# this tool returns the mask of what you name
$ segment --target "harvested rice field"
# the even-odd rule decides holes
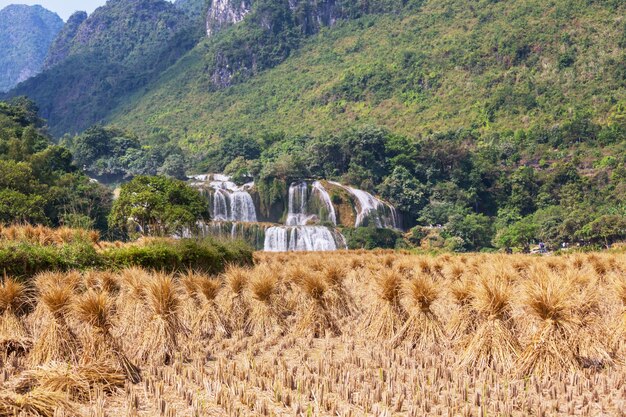
[[[474,255],[417,256],[395,252],[339,252],[328,254],[257,254],[254,268],[230,267],[221,275],[209,276],[189,271],[173,275],[139,269],[112,271],[41,273],[26,282],[4,276],[0,288],[0,417],[27,416],[308,416],[626,416],[626,254],[576,254],[568,256]]]

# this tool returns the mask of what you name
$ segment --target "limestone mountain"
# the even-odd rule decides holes
[[[178,0],[175,4],[158,0],[110,1],[82,23],[66,47],[51,49],[50,58],[58,50],[68,50],[66,59],[10,92],[8,96],[27,95],[37,102],[55,135],[81,131],[96,122],[116,122],[140,132],[167,132],[192,150],[235,134],[259,135],[269,131],[311,135],[328,130],[344,130],[356,124],[379,124],[395,132],[412,135],[466,128],[494,132],[559,126],[566,119],[581,117],[605,124],[626,94],[626,27],[622,18],[626,5],[621,1],[556,0],[484,1],[384,0],[212,0],[206,5],[200,0]],[[205,15],[202,34],[191,16]]]
[[[55,37],[63,26],[63,21],[58,15],[39,6],[11,5],[0,10],[0,91],[7,91],[19,83],[40,72],[49,47]]]
[[[48,118],[52,132],[59,135],[64,133],[81,131],[105,118],[113,108],[120,104],[125,96],[144,87],[196,44],[198,36],[190,18],[170,2],[162,0],[111,0],[87,17],[83,13],[74,14],[55,42],[49,53],[44,72],[22,84],[12,91],[10,95],[25,95],[36,101],[43,117]]]
[[[498,135],[517,130],[553,130],[580,117],[606,125],[626,98],[626,22],[626,3],[554,0],[547,2],[535,0],[466,3],[460,0],[409,2],[404,6],[387,5],[387,13],[355,8],[350,18],[330,13],[332,26],[306,37],[304,28],[293,21],[295,15],[281,1],[255,1],[241,22],[234,24],[243,3],[235,2],[212,27],[212,33],[150,86],[149,90],[114,111],[111,121],[145,132],[161,129],[194,148],[239,134],[258,136],[271,131],[305,135],[348,129],[356,125],[380,125],[400,134],[421,135],[467,128]],[[217,7],[225,0],[214,0],[212,7]]]
[[[49,68],[61,62],[69,56],[73,41],[81,25],[88,17],[87,13],[83,11],[78,11],[72,14],[60,32],[54,40],[48,51],[44,64],[44,68]]]

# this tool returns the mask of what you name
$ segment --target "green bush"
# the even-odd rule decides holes
[[[43,271],[60,271],[109,268],[115,269],[133,266],[170,272],[180,271],[189,268],[213,274],[221,272],[229,264],[250,265],[253,261],[251,248],[241,241],[220,242],[213,240],[200,240],[184,239],[176,241],[161,239],[151,241],[143,246],[133,245],[111,248],[99,253],[89,242],[79,242],[58,246],[44,246],[36,244],[19,242],[7,242],[0,244],[0,273],[18,277],[29,277]]]
[[[89,244],[85,242],[74,243],[61,246],[44,246],[27,243],[12,243],[0,245],[0,273],[6,273],[7,275],[24,277],[33,275],[39,272],[49,270],[54,270],[65,271],[73,269],[83,269],[103,266],[103,261],[94,248]]]
[[[252,264],[252,249],[241,242],[220,242],[208,239],[203,240],[185,239],[174,241],[158,239],[142,246],[128,246],[120,248],[113,248],[103,252],[107,265],[113,268],[119,268],[135,266],[151,269],[169,271],[179,271],[185,269],[201,270],[210,273],[218,273],[224,270],[225,266],[230,263],[243,264]]]
[[[396,231],[389,229],[382,229],[370,227],[360,227],[358,228],[354,228],[344,229],[343,232],[349,249],[375,249],[379,248],[384,249],[390,249],[395,248],[398,241],[401,237],[401,234]]]

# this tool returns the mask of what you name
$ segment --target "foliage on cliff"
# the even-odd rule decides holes
[[[41,69],[49,47],[57,34],[63,26],[63,20],[57,15],[40,6],[10,5],[0,11],[0,92],[6,91],[12,88],[17,84],[38,73]]]
[[[606,123],[615,104],[626,98],[626,25],[620,17],[626,13],[623,2],[601,2],[553,0],[548,2],[533,0],[510,2],[479,1],[470,5],[461,0],[425,1],[420,9],[409,8],[397,14],[368,15],[341,23],[301,42],[298,34],[278,39],[254,38],[254,33],[265,34],[250,21],[231,27],[202,42],[169,70],[144,94],[139,94],[114,112],[113,122],[148,131],[161,128],[182,139],[182,144],[194,151],[206,149],[208,144],[236,133],[248,133],[258,137],[265,133],[316,134],[367,124],[381,125],[396,133],[413,136],[464,128],[486,133],[506,133],[517,129],[550,128],[583,115],[598,123]],[[237,85],[222,89],[215,82],[216,68],[229,65],[228,78]],[[250,58],[249,52],[262,46],[264,51]],[[275,67],[283,58],[288,49],[288,59]],[[284,36],[282,29],[270,37]]]
[[[201,33],[185,14],[169,2],[161,0],[110,0],[79,24],[77,28],[68,28],[55,43],[49,54],[49,68],[41,74],[25,82],[11,92],[10,96],[25,95],[36,101],[41,110],[41,115],[48,120],[53,133],[59,135],[69,132],[78,132],[103,119],[131,93],[141,89],[195,45]],[[80,22],[80,15],[75,18]]]

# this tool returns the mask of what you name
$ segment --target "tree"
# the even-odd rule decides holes
[[[494,239],[494,244],[498,247],[502,248],[509,247],[518,247],[527,248],[536,237],[538,232],[538,226],[533,221],[532,216],[528,216],[506,227],[499,230],[498,231]]]
[[[385,156],[386,149],[385,147],[388,133],[383,129],[371,126],[367,126],[349,131],[343,136],[342,141],[344,148],[343,152],[347,155],[350,155],[350,161],[348,167],[347,178],[351,184],[365,188],[373,188],[373,184],[378,184],[387,173],[387,164]]]
[[[614,242],[619,240],[626,239],[626,217],[621,215],[602,215],[584,226],[582,228],[578,233],[578,237],[591,241],[593,243],[603,243],[607,248]]]
[[[534,170],[532,167],[519,167],[511,176],[511,194],[507,205],[510,207],[515,209],[523,216],[530,214],[535,210],[535,202],[538,189],[538,185]]]
[[[112,194],[110,189],[78,172],[63,174],[51,188],[48,193],[52,201],[52,206],[48,215],[55,221],[66,226],[78,226],[97,229],[103,233],[107,233],[108,227],[107,217],[112,207]]]
[[[261,151],[259,143],[255,139],[239,136],[235,136],[221,142],[217,154],[218,161],[221,165],[218,169],[223,170],[226,165],[237,157],[242,157],[247,160],[253,160],[259,158]]]
[[[177,179],[182,180],[186,180],[187,176],[185,170],[185,164],[184,159],[182,155],[176,154],[168,155],[158,171],[159,175],[163,175],[168,177]]]
[[[494,232],[493,228],[493,224],[490,218],[482,214],[470,214],[466,215],[453,215],[445,226],[444,231],[444,237],[458,237],[464,240],[464,250],[474,250],[486,247],[490,247]]]
[[[44,224],[48,222],[44,211],[45,201],[43,197],[36,195],[28,195],[12,190],[5,189],[0,191],[0,223],[21,223]]]
[[[243,157],[237,157],[226,166],[224,170],[224,174],[230,176],[233,181],[238,184],[242,184],[250,180],[250,175],[251,169],[250,162],[245,160]]]
[[[409,215],[410,220],[413,221],[418,217],[420,212],[427,202],[426,195],[426,187],[418,180],[410,174],[407,168],[403,166],[397,166],[394,170],[391,175],[387,176],[383,182],[378,188],[380,194],[402,212]]]
[[[195,228],[197,221],[209,221],[208,201],[197,191],[182,181],[160,176],[139,176],[122,186],[119,198],[115,201],[109,218],[109,224],[130,235],[136,234],[138,232],[147,235],[165,236],[177,234],[181,235],[187,230]]]

